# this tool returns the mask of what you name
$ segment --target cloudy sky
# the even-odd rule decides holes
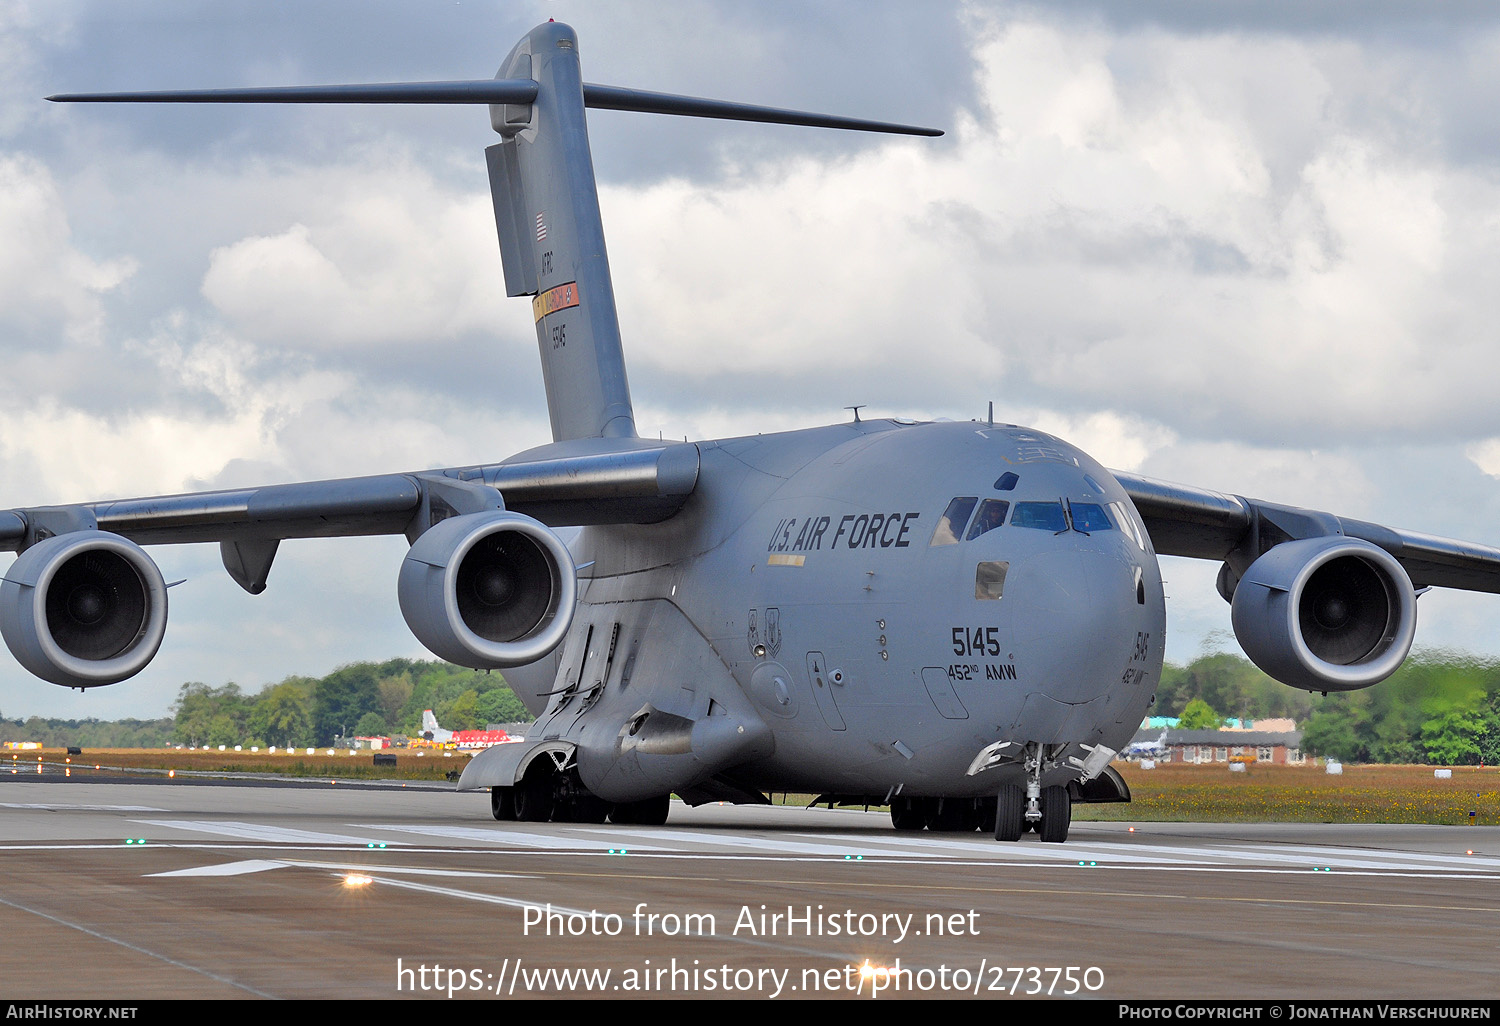
[[[528,304],[505,298],[481,151],[493,139],[483,108],[87,107],[43,103],[54,91],[487,78],[520,35],[550,16],[576,27],[587,81],[942,126],[936,142],[594,111],[590,126],[640,432],[704,438],[830,423],[861,402],[868,416],[997,417],[1059,433],[1115,468],[1500,545],[1500,17],[1490,3],[1317,5],[1294,2],[991,3],[488,0],[481,2],[0,0],[0,507],[482,463],[549,439]],[[226,578],[213,545],[153,549],[176,590],[162,654],[135,680],[82,695],[36,681],[0,654],[0,714],[162,716],[185,679],[247,688],[357,659],[419,654],[394,600],[401,539],[286,543],[264,595],[251,599]],[[1167,560],[1170,659],[1234,646],[1211,565]],[[1500,597],[1431,592],[1420,603],[1417,645],[1500,654]]]

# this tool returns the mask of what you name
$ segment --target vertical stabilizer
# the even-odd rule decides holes
[[[496,78],[502,80],[534,79],[538,88],[534,103],[491,105],[492,126],[505,139],[486,151],[508,295],[535,295],[532,305],[554,441],[596,437],[634,437],[636,433],[587,133],[583,86],[575,32],[564,24],[549,23],[536,27],[511,51]]]
[[[633,438],[636,434],[587,132],[585,107],[921,136],[942,135],[930,128],[661,93],[582,82],[576,35],[568,25],[550,22],[533,29],[510,53],[495,79],[402,83],[262,87],[64,94],[48,98],[67,102],[487,104],[493,127],[504,139],[486,151],[507,294],[531,297],[554,439]]]

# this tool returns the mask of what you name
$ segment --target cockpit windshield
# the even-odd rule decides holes
[[[1086,533],[1111,530],[1113,526],[1101,506],[1091,503],[1071,502],[1069,506],[1073,528],[1078,531]]]
[[[1060,532],[1068,530],[1069,526],[1061,502],[1045,502],[1034,501],[1017,503],[1011,520],[1012,526]]]

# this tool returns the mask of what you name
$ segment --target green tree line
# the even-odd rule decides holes
[[[1180,717],[1195,700],[1206,704],[1215,715],[1245,718],[1291,717],[1303,732],[1303,748],[1313,754],[1354,762],[1467,765],[1500,763],[1500,661],[1479,659],[1451,653],[1429,652],[1414,655],[1389,679],[1368,689],[1324,696],[1292,688],[1271,679],[1242,656],[1221,653],[1202,656],[1186,666],[1165,665],[1152,714]]]
[[[233,681],[216,688],[198,681],[182,684],[170,717],[150,720],[49,719],[35,716],[25,719],[0,719],[0,741],[37,741],[49,747],[77,746],[99,748],[164,747],[170,744],[270,746],[330,745],[336,736],[418,735],[423,711],[431,708],[444,728],[453,730],[481,729],[491,723],[528,722],[532,717],[499,674],[472,670],[437,661],[395,659],[380,663],[348,664],[321,678],[293,676],[248,695]]]
[[[81,746],[85,748],[159,748],[168,745],[173,729],[173,720],[169,717],[149,720],[129,719],[110,721],[95,719],[62,719],[33,716],[25,719],[0,719],[0,741],[24,741],[39,742],[47,747]]]
[[[380,663],[357,663],[344,666],[321,678],[293,676],[248,695],[232,682],[216,688],[200,682],[183,684],[173,709],[172,742],[187,744],[228,744],[293,746],[330,744],[338,736],[419,735],[423,710],[432,709],[443,727],[450,730],[481,729],[491,723],[527,721],[532,718],[500,674],[466,669],[442,662],[395,659]]]
[[[171,718],[151,720],[0,719],[0,741],[39,741],[49,746],[158,747],[168,744],[327,745],[338,735],[418,735],[422,711],[431,708],[447,729],[477,729],[490,723],[528,721],[531,717],[500,676],[433,661],[394,659],[382,663],[351,663],[322,678],[293,676],[248,695],[232,682],[216,688],[198,681],[182,685]],[[1225,716],[1252,720],[1288,716],[1298,723],[1307,752],[1351,762],[1386,762],[1455,765],[1500,763],[1500,661],[1431,652],[1415,655],[1390,679],[1369,689],[1320,696],[1273,681],[1242,656],[1223,653],[1204,655],[1185,666],[1165,665],[1151,714],[1181,717],[1191,704],[1194,721],[1205,724]]]

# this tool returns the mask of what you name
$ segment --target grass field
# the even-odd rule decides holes
[[[1116,763],[1132,792],[1131,804],[1075,805],[1074,818],[1079,821],[1323,822],[1500,825],[1500,769],[1454,766],[1451,779],[1437,779],[1431,766],[1346,765],[1342,775],[1328,775],[1322,768],[1254,765],[1243,772],[1230,772],[1225,765],[1166,764],[1144,771],[1135,763]],[[326,750],[268,753],[136,749],[90,750],[69,760],[64,751],[6,752],[0,759],[0,774],[8,768],[17,776],[36,772],[39,755],[49,771],[66,764],[80,774],[112,775],[127,769],[162,774],[174,769],[184,774],[276,774],[306,778],[443,781],[467,764],[469,755],[396,750],[396,767],[374,767],[371,752],[328,754]],[[789,796],[790,803],[805,804],[812,796]]]
[[[77,772],[104,775],[133,770],[161,774],[174,770],[188,775],[196,773],[217,774],[273,774],[305,778],[421,780],[443,781],[450,772],[461,771],[469,759],[469,754],[446,756],[437,750],[393,750],[398,759],[395,767],[375,767],[372,751],[329,753],[322,747],[309,756],[304,748],[276,753],[161,749],[87,749],[83,755],[68,757],[63,749],[2,753],[0,771],[35,772],[39,756],[50,772],[60,765],[75,767]]]
[[[1500,825],[1500,769],[1453,766],[1451,779],[1435,779],[1433,766],[1345,765],[1343,775],[1329,775],[1321,768],[1253,764],[1244,772],[1230,772],[1225,765],[1158,764],[1157,768],[1143,771],[1138,764],[1115,764],[1133,793],[1130,804],[1074,806],[1076,821],[1164,821],[1379,823]]]

